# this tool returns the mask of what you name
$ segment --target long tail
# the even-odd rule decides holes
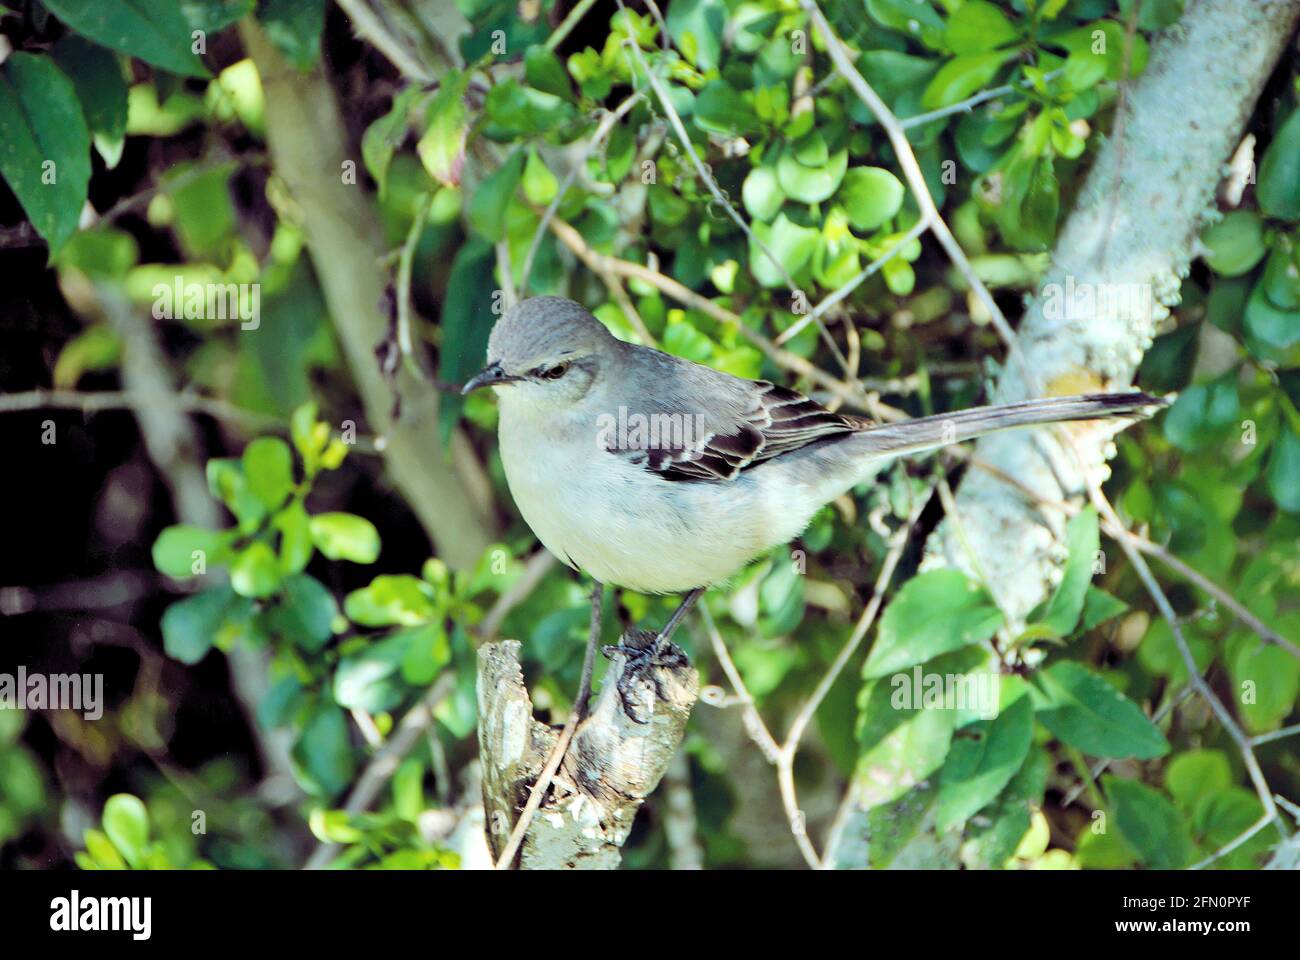
[[[860,450],[865,446],[871,453],[903,455],[925,451],[1006,429],[1037,424],[1122,417],[1147,417],[1166,404],[1165,400],[1140,392],[1044,398],[977,408],[866,428],[856,436],[855,445]]]

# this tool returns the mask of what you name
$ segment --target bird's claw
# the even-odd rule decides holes
[[[611,658],[616,654],[623,656],[625,661],[623,670],[617,682],[617,689],[625,714],[635,723],[646,724],[651,721],[656,699],[668,699],[658,671],[689,666],[689,658],[679,646],[663,638],[658,632],[633,629],[625,633],[618,644],[603,647],[604,654]]]

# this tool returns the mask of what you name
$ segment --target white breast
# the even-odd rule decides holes
[[[764,475],[756,468],[727,483],[667,481],[623,457],[599,448],[595,433],[553,416],[534,416],[510,403],[502,403],[499,435],[502,458],[511,492],[524,519],[545,546],[560,559],[600,581],[647,593],[675,593],[724,580],[760,553],[798,535],[820,504],[796,496],[781,484],[759,483]]]

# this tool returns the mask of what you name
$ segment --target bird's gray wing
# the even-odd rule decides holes
[[[665,430],[652,437],[623,437],[621,444],[607,444],[607,449],[645,467],[666,480],[731,481],[749,467],[828,436],[858,431],[869,424],[863,419],[831,411],[798,392],[766,381],[748,381],[659,353],[645,402],[648,415],[671,413],[687,420],[682,435],[665,436]]]

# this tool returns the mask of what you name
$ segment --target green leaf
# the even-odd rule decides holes
[[[1068,522],[1066,533],[1068,554],[1061,581],[1047,605],[1040,622],[1046,625],[1059,637],[1069,636],[1073,631],[1083,610],[1093,571],[1093,567],[1099,546],[1099,525],[1095,508],[1088,506]]]
[[[1137,662],[1148,672],[1156,676],[1167,677],[1176,684],[1186,683],[1188,676],[1186,666],[1169,623],[1161,616],[1151,622],[1137,650]],[[1183,627],[1183,633],[1198,669],[1202,671],[1207,668],[1213,657],[1213,650],[1208,642],[1196,633],[1189,624]]]
[[[1065,743],[1096,757],[1151,759],[1168,753],[1169,745],[1164,736],[1137,706],[1099,676],[1077,662],[1062,660],[1036,675],[1031,690],[1039,719],[1052,734]]]
[[[235,594],[228,586],[222,585],[208,589],[170,605],[161,617],[161,628],[166,654],[184,664],[194,664],[202,660],[210,648],[226,616]]]
[[[418,625],[426,622],[435,616],[434,595],[431,586],[419,578],[408,575],[379,575],[367,586],[354,591],[345,598],[344,611],[349,619],[361,626]]]
[[[522,176],[522,185],[525,196],[531,204],[544,208],[556,195],[559,184],[557,179],[534,149],[529,149],[525,166]]]
[[[90,136],[74,86],[50,58],[17,51],[0,68],[0,170],[37,232],[45,239],[53,257],[76,230],[86,200],[90,171]]]
[[[1055,164],[1051,155],[1043,155],[1034,165],[1032,178],[1020,211],[1021,222],[1025,235],[1024,246],[1031,249],[1047,249],[1055,238],[1060,206],[1060,185],[1055,173]]]
[[[315,652],[323,648],[333,637],[333,622],[339,611],[336,601],[327,588],[313,577],[303,574],[285,578],[281,595],[275,605],[269,608],[266,615],[268,624],[275,632],[304,650]]]
[[[517,79],[510,78],[493,86],[487,96],[484,109],[485,122],[484,131],[491,139],[506,142],[519,137],[530,137],[546,134],[576,118],[576,111],[572,104],[556,95],[521,84]]]
[[[402,677],[410,686],[427,686],[450,661],[452,656],[450,643],[441,622],[434,622],[401,631],[406,647],[401,664]]]
[[[87,124],[94,137],[95,144],[109,169],[117,165],[123,149],[128,115],[128,89],[118,57],[103,47],[90,43],[74,34],[68,34],[52,48],[51,55],[62,71],[72,80]]]
[[[408,757],[400,764],[393,776],[394,811],[403,819],[415,824],[425,808],[425,801],[423,791],[424,763],[419,757]]]
[[[386,192],[387,172],[395,152],[409,133],[411,109],[423,92],[415,85],[404,88],[396,95],[388,112],[373,122],[366,130],[362,137],[361,150],[364,164],[377,183],[381,196]],[[421,157],[433,176],[433,170],[422,152]],[[450,161],[440,158],[432,161],[435,165]],[[438,148],[445,147],[446,143],[439,143]]]
[[[696,96],[692,118],[697,126],[706,132],[725,137],[729,137],[760,132],[763,128],[751,100],[724,81],[716,80],[706,85]]]
[[[139,252],[135,239],[128,233],[103,226],[76,231],[54,259],[58,266],[74,268],[92,278],[124,282],[127,274],[138,262]],[[96,323],[69,341],[60,352],[54,375],[55,387],[73,388],[83,372],[116,367],[121,355],[121,340],[108,323]]]
[[[789,146],[782,152],[777,164],[777,177],[782,190],[787,196],[804,203],[819,203],[830,197],[844,180],[847,167],[847,150],[842,149],[828,155],[825,160],[814,166],[806,165],[797,159],[795,148]]]
[[[402,661],[406,653],[407,641],[401,634],[394,634],[341,659],[334,675],[333,697],[343,708],[360,709],[372,714],[391,710],[400,703],[405,693],[405,686],[397,681]]]
[[[677,46],[702,73],[718,67],[722,40],[727,17],[727,7],[719,0],[678,0],[669,6],[666,18],[668,32]]]
[[[937,803],[936,825],[941,832],[963,823],[997,797],[1021,767],[1030,749],[1033,723],[1033,711],[1030,698],[1023,694],[1002,710],[995,719],[982,721],[957,731],[940,776],[940,786]]]
[[[888,606],[881,620],[877,639],[864,666],[863,677],[868,678],[885,676],[938,655],[984,641],[994,634],[1002,622],[1002,616],[988,592],[957,570],[941,569],[919,574],[906,583]]]
[[[209,77],[209,73],[197,56],[191,51],[192,27],[181,12],[178,5],[140,0],[118,0],[109,4],[98,0],[48,0],[45,5],[70,27],[100,44],[138,58],[153,65],[184,76]]]
[[[1300,235],[1289,237],[1278,235],[1259,284],[1269,302],[1282,310],[1293,311],[1300,309],[1300,242]]]
[[[1181,17],[1184,11],[1186,0],[1145,0],[1141,6],[1137,24],[1140,31],[1151,31],[1160,30],[1172,25]],[[1135,5],[1135,0],[1119,0],[1120,21],[1126,23]]]
[[[1124,26],[1112,20],[1099,20],[1051,37],[1048,42],[1050,46],[1063,48],[1081,58],[1091,58],[1105,65],[1105,77],[1112,81],[1119,81],[1125,77],[1126,66],[1130,78],[1141,74],[1145,68],[1149,53],[1147,42],[1140,32],[1133,37],[1131,58],[1126,57],[1127,42]]]
[[[855,798],[861,807],[867,809],[894,801],[908,793],[914,786],[935,774],[942,766],[950,748],[956,715],[953,711],[923,709],[905,719],[861,757],[855,775]]]
[[[194,564],[201,560],[204,566],[217,560],[225,549],[226,537],[222,533],[186,524],[180,524],[165,528],[154,542],[152,549],[152,556],[155,567],[164,574],[175,579],[188,579],[203,571],[194,571]]]
[[[210,492],[227,506],[239,521],[240,532],[250,534],[256,531],[267,514],[263,503],[253,495],[244,476],[241,461],[228,458],[211,458],[206,465],[206,475]]]
[[[119,870],[127,869],[127,864],[111,841],[100,831],[91,829],[86,831],[84,838],[90,860],[90,864],[85,864],[79,858],[78,865],[84,869],[96,869]]]
[[[798,226],[782,212],[772,224],[757,222],[752,227],[754,234],[767,248],[789,275],[794,276],[808,264],[818,244],[821,232],[814,228]],[[786,283],[784,274],[761,247],[751,238],[749,242],[749,260],[751,272],[760,284],[769,288],[784,287]]]
[[[1200,324],[1190,323],[1158,336],[1143,358],[1138,377],[1145,390],[1156,393],[1182,389],[1190,382],[1199,349]]]
[[[471,226],[492,243],[499,242],[504,237],[507,208],[514,196],[523,171],[525,156],[524,150],[516,150],[500,167],[480,183],[469,203],[467,213]]]
[[[147,809],[142,801],[130,794],[114,794],[106,802],[103,814],[103,827],[105,833],[132,868],[138,869],[142,867],[148,843],[149,821]]]
[[[321,39],[324,29],[326,0],[260,0],[257,18],[267,37],[300,71],[310,70],[320,57]]]
[[[193,28],[210,33],[215,33],[228,27],[243,17],[252,12],[255,0],[180,0],[181,11]]]
[[[1128,609],[1128,604],[1103,590],[1090,585],[1086,591],[1081,626],[1085,632],[1112,618],[1121,614]]]
[[[264,598],[275,592],[279,587],[282,581],[281,569],[275,554],[267,543],[259,540],[252,543],[239,552],[231,566],[230,575],[232,588],[241,596],[252,598]]]
[[[1232,781],[1231,768],[1227,757],[1222,751],[1213,749],[1200,749],[1183,752],[1173,757],[1165,770],[1165,784],[1177,804],[1185,811],[1193,811],[1203,798],[1228,788]]]
[[[866,8],[869,16],[881,25],[919,40],[932,49],[938,49],[944,44],[945,26],[943,19],[933,8],[931,0],[866,0]]]
[[[280,534],[279,559],[282,572],[287,575],[299,573],[304,569],[310,560],[313,552],[309,515],[301,502],[295,500],[289,504],[274,517],[273,525]]]
[[[962,858],[969,869],[997,869],[1003,867],[1013,855],[1031,826],[1031,812],[1041,807],[1051,760],[1046,751],[1040,748],[1033,749],[1007,786],[989,808],[976,821],[966,824],[967,841],[963,844]]]
[[[195,259],[219,256],[237,229],[237,217],[231,197],[230,180],[235,170],[235,163],[224,163],[206,172],[192,166],[183,170],[179,174],[192,178],[172,188],[170,194],[175,212],[176,227],[185,250]]]
[[[915,285],[915,274],[911,265],[901,257],[897,257],[886,262],[881,269],[882,275],[890,291],[897,296],[907,296],[911,294]]]
[[[854,167],[847,171],[837,196],[838,202],[843,205],[853,228],[863,233],[873,232],[896,214],[901,207],[905,193],[904,185],[890,171],[876,167]]]
[[[1300,438],[1287,421],[1283,426],[1270,455],[1267,470],[1268,488],[1275,502],[1281,510],[1294,514],[1300,512]]]
[[[468,109],[464,100],[470,78],[469,72],[450,71],[443,79],[425,114],[425,131],[417,144],[417,151],[426,170],[438,182],[447,186],[459,186],[464,159],[465,140],[468,129]],[[502,204],[502,211],[514,189],[511,185]],[[486,180],[480,187],[479,194],[488,185]],[[513,157],[501,169],[507,169]]]
[[[946,41],[955,54],[975,54],[990,51],[1019,39],[1019,33],[997,6],[983,0],[967,0],[949,18],[946,30]]]
[[[561,98],[573,100],[573,92],[566,70],[556,54],[542,45],[529,46],[525,53],[525,80],[529,86]]]
[[[317,548],[323,555],[332,560],[344,559],[363,564],[373,563],[379,557],[380,543],[378,532],[369,520],[349,513],[333,512],[311,516],[310,526],[312,539]]]
[[[952,105],[965,99],[989,85],[1006,61],[1014,55],[1014,51],[1005,51],[960,55],[945,64],[928,84],[921,98],[922,106],[928,111]]]
[[[356,760],[351,747],[346,716],[342,710],[331,702],[319,705],[304,727],[301,735],[293,750],[293,756],[299,778],[306,790],[315,795],[330,797],[338,794],[351,783],[356,768]]]
[[[742,199],[747,212],[756,220],[769,222],[777,215],[786,198],[780,186],[776,173],[771,167],[757,166],[750,171],[742,185]]]
[[[1256,212],[1249,210],[1236,210],[1229,213],[1205,231],[1201,239],[1209,251],[1205,256],[1206,262],[1217,273],[1223,276],[1233,277],[1241,275],[1252,269],[1268,251],[1264,238],[1262,221]]]
[[[1105,791],[1113,807],[1113,820],[1116,827],[1144,864],[1154,869],[1180,869],[1186,866],[1191,858],[1192,844],[1187,825],[1169,799],[1156,790],[1139,782],[1108,775],[1102,779]]]
[[[1280,309],[1268,300],[1263,281],[1256,283],[1247,303],[1243,318],[1243,328],[1247,336],[1247,345],[1256,353],[1259,346],[1277,351],[1287,351],[1300,340],[1300,310],[1288,310]]]
[[[244,473],[250,490],[271,512],[279,508],[294,487],[292,454],[287,443],[276,437],[261,437],[254,440],[245,448],[242,459]]]
[[[446,289],[457,291],[462,295],[443,298],[441,317],[442,348],[439,352],[439,376],[446,382],[463,383],[484,365],[489,334],[495,320],[492,292],[495,288],[495,256],[492,246],[477,237],[470,237],[457,251],[451,267]],[[443,395],[439,405],[439,434],[445,447],[464,406],[464,399],[457,394]]]
[[[1213,381],[1193,385],[1182,392],[1164,417],[1163,429],[1166,439],[1186,452],[1197,452],[1221,443],[1238,422],[1239,410],[1238,390],[1235,373],[1230,373]]]
[[[1278,130],[1260,162],[1256,191],[1260,208],[1269,216],[1292,221],[1300,220],[1300,109],[1295,109]]]
[[[1249,732],[1257,734],[1277,729],[1293,710],[1300,695],[1300,662],[1286,650],[1268,644],[1252,634],[1236,633],[1229,644],[1228,667],[1243,724]],[[1296,636],[1295,632],[1282,629],[1283,636]]]

